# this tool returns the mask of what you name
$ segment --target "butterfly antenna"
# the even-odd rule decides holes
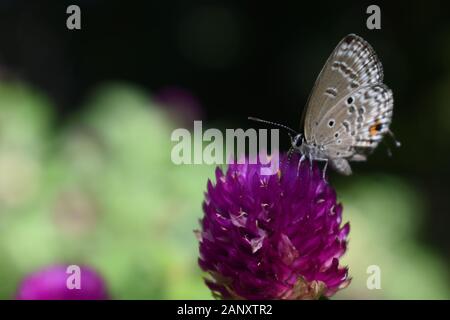
[[[298,133],[294,130],[284,125],[277,123],[261,119],[253,117],[248,117],[248,119],[254,121],[268,124],[280,127],[281,128],[288,130],[289,132],[294,134],[297,135]]]
[[[292,156],[294,152],[294,148],[291,146],[288,151],[287,154],[287,162],[290,163]]]
[[[396,147],[400,147],[401,146],[401,142],[396,139],[394,133],[390,130],[387,131],[388,133],[394,141],[394,142],[396,146]]]

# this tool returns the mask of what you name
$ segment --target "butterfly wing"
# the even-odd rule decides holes
[[[317,131],[316,129],[319,122],[329,110],[345,97],[359,88],[373,84],[382,83],[383,79],[383,72],[381,64],[376,55],[372,47],[362,38],[351,33],[341,40],[328,59],[316,81],[307,104],[303,122],[305,138],[308,143],[313,143]]]
[[[342,158],[338,158],[330,160],[331,167],[332,167],[338,172],[345,175],[351,175],[352,173],[352,171],[349,163],[346,159]]]
[[[374,150],[382,139],[384,134],[388,132],[393,113],[393,97],[392,92],[385,84],[375,84],[360,88],[344,97],[335,105],[326,112],[314,130],[317,144],[322,147],[322,151],[328,159],[346,158],[352,161],[364,161],[367,154]]]

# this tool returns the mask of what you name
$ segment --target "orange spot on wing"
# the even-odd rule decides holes
[[[378,134],[380,132],[381,128],[381,123],[378,119],[375,123],[369,127],[369,132],[370,136],[374,136]]]

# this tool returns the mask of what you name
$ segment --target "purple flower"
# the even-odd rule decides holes
[[[28,275],[22,282],[19,287],[16,299],[21,300],[103,300],[108,299],[108,296],[105,283],[99,274],[89,267],[84,266],[80,266],[80,289],[69,289],[67,283],[70,276],[75,273],[66,273],[68,266],[62,265],[51,266]]]
[[[308,161],[304,161],[299,169],[297,155],[289,161],[284,155],[280,160],[280,168],[277,174],[270,176],[260,176],[261,164],[234,164],[229,166],[225,175],[220,168],[216,169],[216,186],[208,181],[206,198],[203,204],[204,216],[201,222],[201,230],[197,232],[200,243],[200,253],[199,264],[202,269],[210,274],[206,283],[216,297],[226,299],[316,299],[322,296],[328,297],[349,284],[348,269],[339,265],[339,258],[345,253],[349,228],[348,223],[341,227],[342,213],[342,206],[336,202],[335,190],[323,179],[321,170],[314,164],[312,171]]]

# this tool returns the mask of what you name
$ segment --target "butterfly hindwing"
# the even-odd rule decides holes
[[[351,93],[344,97],[325,114],[314,129],[317,145],[322,146],[324,152],[329,159],[340,158],[348,158],[349,160],[360,161],[365,160],[365,155],[371,152],[378,144],[389,129],[393,112],[393,97],[392,92],[385,84],[376,84],[363,87]]]

